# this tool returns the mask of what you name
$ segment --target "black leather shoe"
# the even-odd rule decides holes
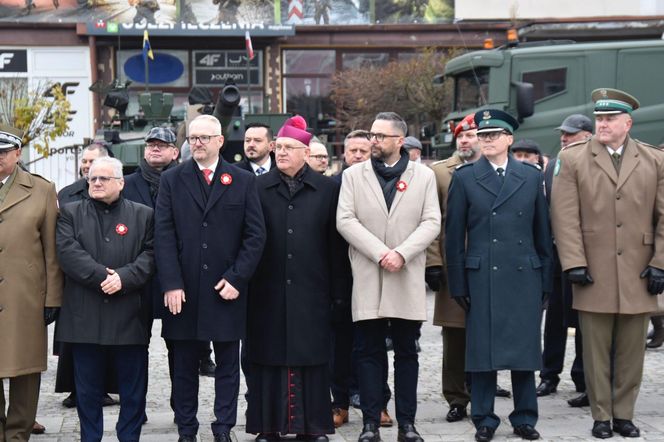
[[[72,408],[76,407],[76,400],[75,395],[76,394],[72,393],[70,395],[65,398],[62,402],[62,405],[67,408]]]
[[[358,442],[379,442],[381,441],[378,424],[369,423],[364,425],[361,433],[358,439]]]
[[[420,435],[413,424],[404,424],[403,426],[399,426],[398,433],[398,439],[397,437],[398,442],[424,442],[423,438]]]
[[[215,376],[216,365],[209,357],[206,359],[200,360],[199,371],[200,376],[213,377]]]
[[[255,439],[255,442],[276,442],[280,439],[278,434],[276,433],[259,433]]]
[[[179,436],[178,441],[179,442],[196,442],[196,436],[191,436],[185,435],[183,436]]]
[[[349,401],[351,406],[357,409],[360,409],[361,405],[360,404],[360,398],[359,394],[354,394],[350,396]]]
[[[528,424],[524,424],[518,426],[513,429],[513,433],[526,440],[536,440],[540,438],[539,432],[532,426]]]
[[[460,405],[453,405],[448,412],[445,419],[449,422],[457,422],[467,417],[467,413],[466,408]]]
[[[632,438],[640,437],[640,432],[639,428],[635,426],[631,420],[615,419],[614,417],[613,422],[613,431],[617,432],[622,436]]]
[[[104,394],[106,395],[103,398],[102,403],[103,407],[119,405],[121,403],[117,400],[116,400],[108,394]]]
[[[585,393],[582,393],[578,396],[568,400],[568,404],[572,407],[578,408],[579,407],[584,407],[589,406],[589,401],[587,393],[583,392]]]
[[[214,437],[214,442],[232,442],[232,440],[229,432],[221,432],[223,433],[215,434]]]
[[[486,426],[481,426],[477,431],[475,435],[475,441],[480,442],[487,442],[491,441],[495,432],[495,428],[493,428]]]
[[[596,438],[605,439],[613,437],[613,432],[609,421],[595,421],[593,425],[592,431],[592,435]]]
[[[557,389],[557,384],[550,380],[543,379],[540,383],[536,389],[536,393],[538,397],[542,397],[547,396],[553,393],[556,393]]]
[[[510,398],[511,396],[511,392],[505,389],[504,389],[498,385],[496,387],[496,397]]]

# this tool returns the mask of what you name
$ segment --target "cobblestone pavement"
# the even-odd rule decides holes
[[[448,410],[441,394],[441,358],[442,340],[439,328],[428,322],[422,328],[418,398],[417,426],[425,441],[473,441],[474,430],[469,420],[451,424],[445,421],[444,417]],[[573,409],[566,404],[566,400],[575,396],[574,387],[568,375],[573,351],[573,338],[569,337],[567,349],[566,368],[556,394],[539,400],[540,418],[537,427],[544,440],[591,440],[590,430],[592,423],[589,408]],[[170,389],[165,347],[160,335],[160,322],[156,320],[153,331],[153,338],[150,347],[149,389],[147,405],[148,423],[144,426],[141,440],[150,442],[177,441],[177,432],[168,401]],[[664,441],[664,347],[656,350],[647,350],[643,382],[636,409],[635,423],[641,428],[642,440]],[[66,409],[60,405],[66,395],[53,393],[57,358],[49,356],[49,370],[43,375],[38,420],[48,428],[46,434],[32,437],[35,442],[66,442],[79,440],[78,420],[75,409]],[[213,419],[213,379],[201,377],[199,410],[198,417],[201,424],[199,441],[213,441],[209,424]],[[521,440],[513,435],[507,417],[511,410],[512,400],[496,398],[496,412],[503,419],[494,440]],[[331,438],[331,442],[356,441],[361,427],[361,412],[351,408],[350,423],[345,425]],[[242,395],[239,400],[238,423],[235,429],[235,439],[244,442],[253,441],[253,436],[244,432],[244,414],[246,404]],[[104,409],[105,419],[105,441],[115,440],[114,427],[117,420],[118,407],[108,407]],[[397,429],[393,428],[380,430],[384,441],[396,441]],[[499,374],[499,384],[506,388],[510,387],[508,371]],[[428,293],[429,311],[433,313],[433,293]],[[390,413],[394,417],[394,404],[392,400],[389,407]],[[243,382],[241,392],[245,390]]]

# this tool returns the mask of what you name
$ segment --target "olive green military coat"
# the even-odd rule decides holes
[[[19,169],[13,183],[0,207],[0,378],[12,377],[44,371],[47,367],[47,331],[44,321],[44,307],[60,307],[63,287],[63,278],[56,259],[55,240],[55,228],[58,211],[55,185],[42,178]]]
[[[560,153],[554,174],[551,207],[554,235],[563,270],[586,266],[595,282],[584,287],[573,285],[573,308],[582,311],[602,313],[639,314],[655,311],[658,299],[647,292],[647,279],[641,279],[640,274],[649,265],[664,270],[664,152],[627,137],[618,174],[606,148],[593,137],[587,142],[571,146]]]

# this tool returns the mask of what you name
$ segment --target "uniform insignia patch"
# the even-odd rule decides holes
[[[561,161],[559,157],[556,161],[556,162],[554,170],[554,176],[556,176],[559,174],[561,167]]]

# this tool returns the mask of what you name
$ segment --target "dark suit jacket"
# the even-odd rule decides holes
[[[153,209],[124,199],[101,213],[97,213],[94,201],[88,199],[62,206],[57,224],[56,240],[59,263],[66,277],[63,303],[59,319],[56,339],[60,342],[85,343],[108,345],[147,345],[149,341],[148,323],[142,309],[143,290],[154,272],[153,239]],[[100,288],[100,284],[107,276],[106,267],[117,270],[122,282],[122,291],[112,295],[105,295]],[[119,224],[126,226],[126,234],[116,231]]]
[[[510,156],[503,185],[487,158],[481,157],[478,161],[461,166],[453,174],[448,196],[448,214],[445,227],[445,248],[450,293],[452,297],[469,296],[471,305],[466,324],[467,341],[466,366],[467,371],[484,371],[505,369],[530,371],[539,369],[541,362],[540,335],[543,292],[552,292],[552,238],[549,223],[549,214],[542,186],[542,173],[534,166],[517,161]]]
[[[184,289],[186,301],[180,314],[174,315],[167,311],[163,313],[162,335],[167,339],[190,340],[234,341],[244,337],[246,321],[247,285],[260,259],[265,241],[265,225],[256,187],[256,177],[225,162],[220,156],[206,203],[203,193],[197,165],[192,159],[162,173],[157,201],[155,219],[155,244],[157,268],[162,290]],[[223,277],[240,292],[239,298],[229,301],[222,299],[214,287]],[[231,184],[223,185],[219,179],[225,175],[231,178]]]
[[[337,299],[342,304],[350,299],[350,274],[348,266],[347,246],[336,229],[336,215],[339,187],[333,180],[309,169],[304,174],[302,187],[291,197],[277,169],[257,178],[258,187],[267,229],[267,240],[260,264],[250,284],[247,349],[249,360],[263,365],[294,366],[325,364],[330,354],[330,307]]]

